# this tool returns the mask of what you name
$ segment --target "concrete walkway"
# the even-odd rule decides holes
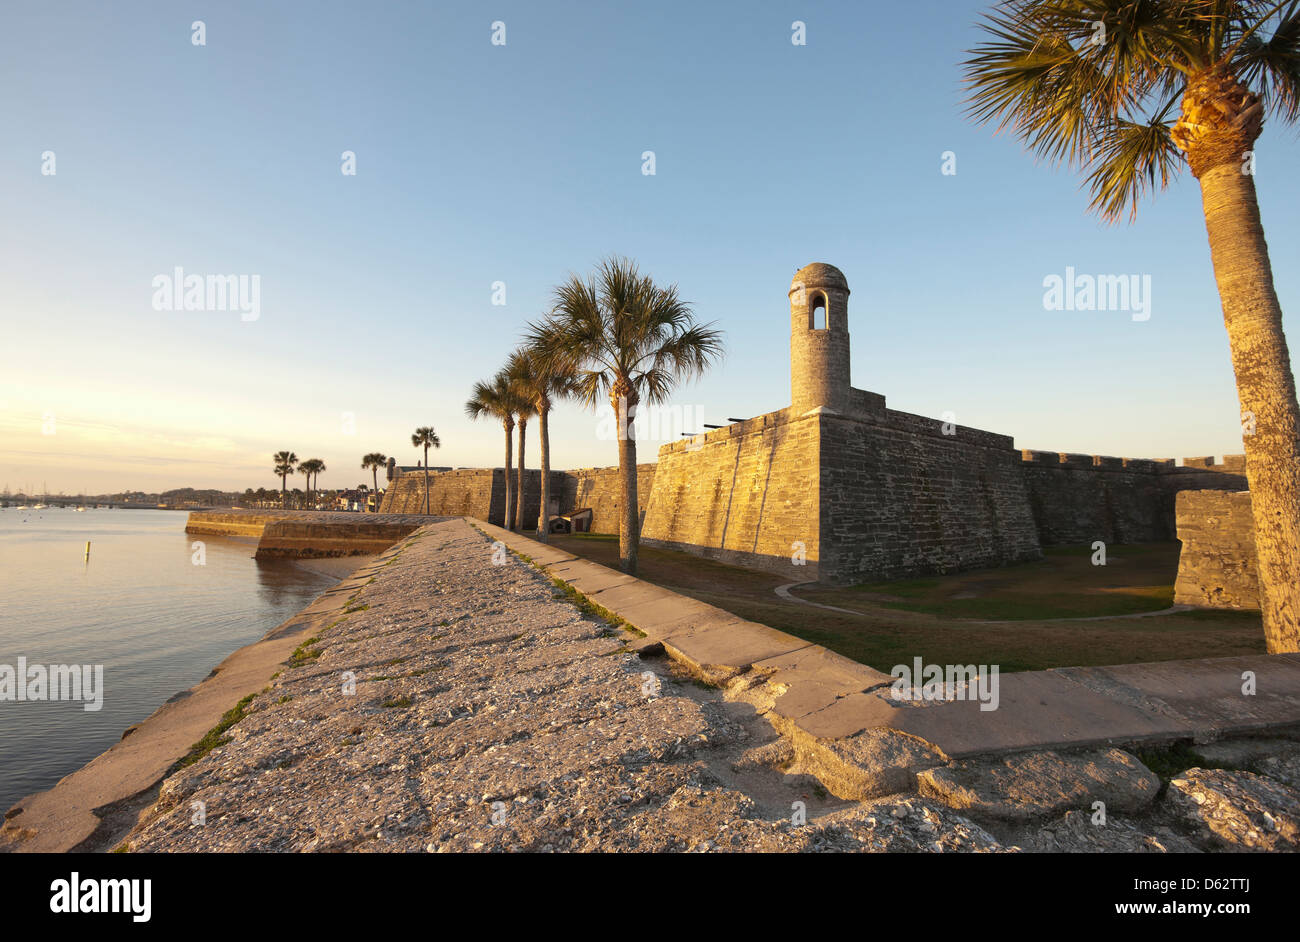
[[[898,700],[891,695],[894,678],[795,637],[494,526],[475,520],[474,525],[586,595],[591,601],[629,622],[703,679],[721,684],[761,686],[770,697],[765,709],[770,721],[806,745],[842,759],[859,752],[864,741],[900,734],[920,740],[946,759],[1020,751],[1112,744],[1215,740],[1226,736],[1300,725],[1300,654],[1247,656],[1000,674],[996,709],[984,710],[976,699]],[[873,747],[871,762],[888,761]],[[906,766],[916,757],[898,759]]]

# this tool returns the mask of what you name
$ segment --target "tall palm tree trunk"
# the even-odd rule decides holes
[[[630,384],[621,379],[614,384],[614,391],[620,394],[610,397],[617,417],[619,462],[621,485],[621,516],[619,532],[620,554],[620,569],[630,575],[635,575],[637,566],[639,542],[639,523],[637,485],[636,445],[632,425],[635,414],[635,404],[630,395],[623,395],[625,391],[630,393]]]
[[[515,523],[514,529],[518,532],[523,532],[525,473],[525,452],[527,419],[520,419],[518,423],[519,439],[518,466],[518,476]]]
[[[636,575],[639,543],[639,526],[636,460],[636,441],[630,437],[619,441],[619,460],[621,483],[620,561],[620,569],[630,575]]]
[[[512,483],[513,419],[502,422],[505,430],[505,456],[504,469],[505,491],[505,505],[502,524],[505,529],[510,529],[513,516],[514,499]]]
[[[373,512],[378,512],[380,507],[379,500],[379,495],[377,483],[377,466],[372,465],[372,479],[374,486],[375,503]]]
[[[540,503],[537,531],[538,539],[544,543],[549,541],[550,469],[548,417],[549,408],[543,405],[539,410],[540,464],[541,468]]]
[[[1251,495],[1264,630],[1269,653],[1300,652],[1300,411],[1277,299],[1252,176],[1244,173],[1235,159],[1204,171],[1200,176],[1205,220],[1243,416],[1248,482]]]
[[[428,516],[429,510],[429,478],[428,455],[428,446],[425,444],[424,451],[424,514]]]
[[[282,477],[282,509],[287,509],[287,474]]]

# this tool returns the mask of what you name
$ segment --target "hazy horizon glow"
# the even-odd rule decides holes
[[[326,460],[322,488],[370,482],[360,457],[376,450],[415,465],[412,429],[433,424],[444,442],[432,465],[485,466],[501,463],[502,428],[463,417],[472,382],[490,377],[569,271],[587,272],[606,254],[630,255],[725,332],[727,359],[673,401],[710,424],[780,409],[789,402],[787,285],[794,271],[813,260],[833,263],[848,276],[854,386],[884,394],[890,407],[1013,436],[1018,448],[1157,458],[1242,452],[1238,405],[1196,182],[1186,171],[1130,225],[1107,227],[1088,214],[1077,174],[1037,164],[1015,141],[963,116],[959,67],[987,1],[933,4],[910,16],[883,16],[879,5],[808,2],[716,6],[673,2],[626,9],[591,3],[418,4],[229,4],[185,11],[167,3],[26,5],[6,11],[0,72],[10,106],[0,156],[3,371],[0,375],[0,485],[57,492],[278,487],[270,456],[281,448]],[[1300,179],[1296,132],[1268,123],[1258,150],[1257,186],[1283,311],[1300,308]],[[1067,272],[1150,276],[1150,319],[1138,322],[1124,312],[1045,310],[1043,280]],[[260,312],[156,310],[153,280],[180,267],[190,274],[259,276]],[[558,469],[616,464],[597,415],[566,403],[552,417],[552,464]],[[807,22],[807,46],[790,44],[794,19]],[[492,21],[506,22],[507,45],[490,44]],[[206,46],[192,46],[190,22],[205,22]],[[356,176],[340,173],[342,152],[356,153]],[[940,174],[943,152],[956,153],[957,174]],[[645,150],[656,152],[656,175],[641,174]],[[57,174],[41,174],[43,152],[56,154]],[[507,304],[493,305],[493,282],[505,282]],[[655,461],[655,443],[643,441],[638,460]],[[540,455],[532,422],[528,466]]]

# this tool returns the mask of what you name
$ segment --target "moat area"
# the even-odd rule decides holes
[[[798,586],[789,590],[796,598],[858,614],[812,606],[777,595],[776,589],[791,582],[781,576],[735,567],[680,552],[647,547],[641,549],[638,577],[822,646],[884,672],[919,655],[929,662],[999,664],[1003,672],[1266,653],[1258,611],[1192,610],[1148,617],[1132,617],[1171,608],[1180,544],[1172,542],[1111,546],[1104,566],[1094,565],[1091,546],[1049,547],[1041,561],[946,575],[848,587]],[[553,546],[617,569],[618,537],[598,534],[551,537]]]

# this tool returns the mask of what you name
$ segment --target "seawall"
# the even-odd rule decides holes
[[[190,513],[184,532],[194,535],[214,535],[257,540],[256,558],[322,558],[380,553],[428,521],[423,515],[296,511],[252,511],[231,510],[219,512],[198,511]]]

